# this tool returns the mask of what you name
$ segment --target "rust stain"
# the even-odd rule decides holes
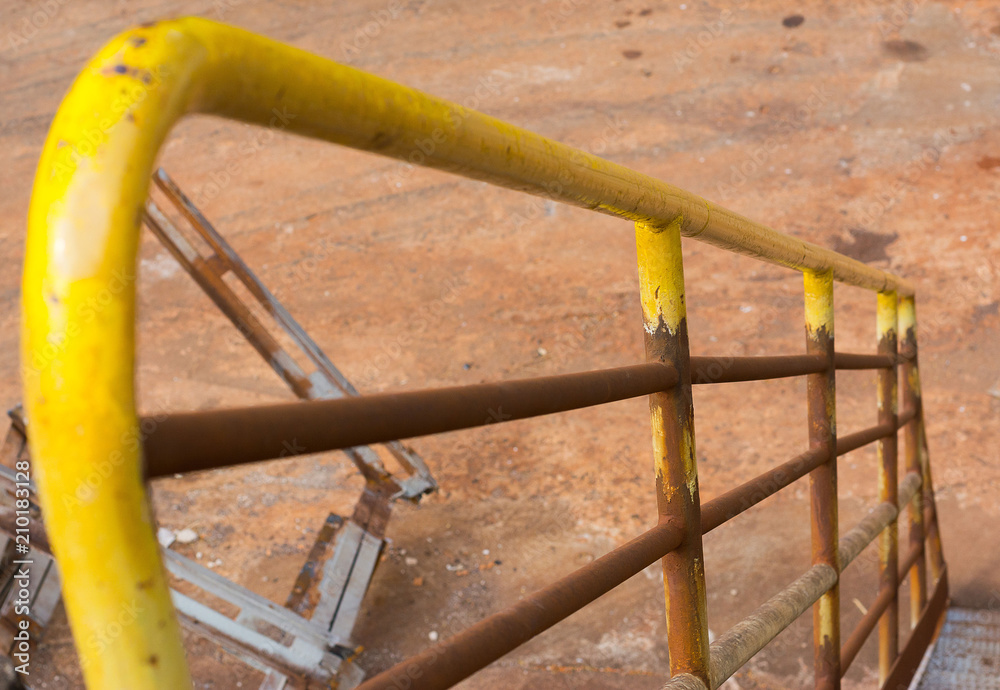
[[[905,62],[925,61],[928,56],[928,51],[922,44],[909,40],[891,40],[883,43],[883,50],[890,55]]]
[[[977,163],[978,167],[984,170],[991,170],[1000,167],[1000,157],[987,156],[982,157]]]

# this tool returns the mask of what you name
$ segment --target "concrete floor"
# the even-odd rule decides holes
[[[0,275],[0,404],[10,407],[21,398],[18,370],[19,271],[31,181],[49,121],[75,74],[108,37],[129,25],[170,15],[198,14],[238,25],[478,109],[673,183],[772,226],[906,276],[917,284],[928,431],[954,600],[965,607],[1000,607],[1000,551],[996,548],[1000,467],[1000,344],[999,135],[1000,10],[988,2],[676,2],[553,0],[537,3],[376,0],[321,6],[299,0],[40,4],[0,0],[5,32],[0,43],[0,249],[10,268]],[[160,160],[361,391],[400,390],[583,370],[642,361],[633,233],[629,224],[365,154],[279,135],[264,141],[257,130],[208,117],[180,123]],[[391,547],[376,577],[356,636],[367,648],[360,665],[375,672],[425,647],[432,631],[444,637],[647,528],[654,516],[646,402],[631,401],[563,416],[414,441],[443,487],[419,508],[400,506],[390,527]],[[360,486],[347,463],[333,455],[156,482],[153,499],[162,525],[197,529],[202,539],[181,549],[274,601],[283,601],[318,527],[330,510],[348,511]],[[150,235],[140,248],[138,384],[142,410],[193,409],[290,399],[288,392]],[[667,671],[661,583],[654,568],[470,680],[464,687],[659,687]],[[692,349],[699,354],[776,354],[802,351],[801,279],[794,273],[685,241]],[[699,388],[695,401],[703,498],[711,498],[802,450],[806,432],[801,381]],[[710,623],[714,634],[725,630],[808,566],[807,493],[799,484],[706,538]],[[802,687],[809,683],[811,624],[806,615],[740,672],[740,688]],[[858,290],[837,288],[837,349],[862,352],[875,347],[874,299]],[[37,687],[80,687],[66,620],[59,618],[35,654]],[[874,456],[870,449],[845,457],[841,466],[841,524],[852,525],[876,499]],[[193,638],[189,652],[198,687],[252,687],[260,677]],[[873,424],[876,400],[870,375],[838,375],[838,426],[845,433]],[[844,576],[844,629],[851,629],[875,594],[874,560],[866,556]],[[847,676],[846,687],[872,687],[875,649],[868,644]],[[445,565],[486,563],[503,562],[478,577],[459,577]]]

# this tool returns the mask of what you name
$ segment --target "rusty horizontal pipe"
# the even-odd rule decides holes
[[[882,589],[879,593],[848,638],[844,641],[841,653],[841,673],[845,674],[868,638],[874,630],[879,620],[897,593],[888,589]],[[911,548],[900,564],[898,570],[898,581],[903,582],[909,570],[924,552],[922,543],[919,547]]]
[[[700,384],[763,380],[819,373],[826,369],[826,358],[820,354],[806,354],[802,355],[739,357],[710,357],[700,356],[691,358],[692,384]],[[835,368],[839,370],[870,370],[887,368],[896,364],[898,360],[890,355],[878,354],[860,354],[836,352],[834,356]]]
[[[897,358],[890,355],[882,354],[858,354],[837,352],[835,355],[835,368],[838,370],[868,370],[888,368],[894,366],[897,362]]]
[[[834,568],[826,564],[817,564],[781,591],[774,595],[747,617],[719,637],[710,647],[711,669],[711,684],[713,688],[718,688],[765,646],[793,622],[824,594],[837,584],[838,576]],[[663,687],[673,690],[674,686],[669,683]]]
[[[707,533],[808,474],[811,471],[828,460],[828,455],[824,448],[816,448],[805,452],[788,461],[729,491],[703,506],[701,511],[703,532]]]
[[[882,502],[874,508],[852,529],[843,536],[839,543],[839,552],[842,572],[878,535],[898,517],[899,511],[898,506],[890,502]],[[922,480],[918,473],[911,472],[900,482],[898,487],[899,505],[904,505],[909,502],[920,488]]]
[[[32,549],[36,549],[51,554],[51,548],[42,520],[32,519],[28,523],[28,538]],[[23,529],[18,523],[18,511],[12,506],[0,506],[0,531],[10,535],[24,534],[19,530]]]
[[[841,674],[845,674],[863,645],[868,639],[892,601],[897,596],[897,592],[891,589],[881,589],[878,594],[847,639],[843,644],[841,651]]]
[[[887,527],[897,519],[899,511],[897,506],[891,502],[883,502],[875,508],[841,539],[839,547],[842,571]],[[896,597],[898,586],[882,587],[877,598],[858,626],[841,648],[841,676],[845,673],[848,667],[882,616]],[[898,486],[898,505],[904,505],[909,502],[920,488],[922,480],[918,473],[910,472]],[[901,582],[905,577],[906,571],[912,564],[909,559],[917,557],[909,553],[903,564],[896,566],[902,574],[894,582]]]
[[[712,644],[712,686],[718,687],[798,615],[788,620],[777,613],[785,603],[782,592]],[[764,483],[766,493],[756,494],[760,497],[735,512],[741,512],[809,472],[813,467],[826,461],[820,452],[810,451],[722,496],[707,504],[702,512],[703,531],[707,533],[733,516],[733,507],[750,496],[764,478],[779,471],[777,477],[771,477],[771,484]],[[842,538],[839,546],[841,567],[845,568],[898,514],[896,507],[887,502],[876,507],[861,523]],[[888,605],[891,597],[885,594],[885,604],[879,604],[883,598],[881,592],[870,613],[871,625],[858,641],[853,637],[843,646],[850,654],[846,658],[842,652],[842,674],[853,659],[858,649],[850,650],[854,644],[859,649]],[[911,472],[899,486],[899,503],[905,505],[920,488],[921,477]],[[899,567],[899,580],[901,581],[923,550],[914,550],[909,553]],[[802,605],[802,612],[812,602]],[[668,682],[665,688],[675,688]]]
[[[661,688],[661,690],[709,690],[701,680],[690,674],[679,674],[669,679]]]
[[[837,455],[840,456],[867,445],[896,431],[893,425],[889,424],[879,424],[872,427],[850,434],[843,436],[837,438]]]
[[[357,690],[430,690],[450,687],[521,645],[653,564],[680,544],[683,530],[679,524],[667,521],[574,572],[530,595],[513,605],[475,624],[442,642],[365,681]]]
[[[670,389],[677,383],[677,371],[670,365],[654,362],[606,370],[439,389],[232,409],[162,415],[144,419],[146,471],[149,478],[291,456],[359,446],[539,416],[627,399]]]
[[[897,517],[898,512],[895,506],[888,502],[882,502],[877,505],[856,525],[841,538],[839,544],[839,550],[842,571],[881,533],[883,529]]]
[[[619,368],[521,380],[400,393],[385,393],[351,398],[161,415],[142,419],[147,476],[151,478],[364,445],[481,426],[497,422],[517,420],[612,402],[666,390],[677,384],[676,372],[670,365],[656,362]],[[732,382],[801,375],[821,370],[821,356],[798,355],[779,357],[720,358],[692,357],[692,373],[706,377],[699,382]],[[877,427],[838,439],[838,456],[871,442],[889,430]],[[900,414],[901,425],[913,417]]]
[[[448,687],[492,662],[611,589],[609,587],[593,597],[577,595],[574,610],[564,612],[561,608],[557,619],[543,613],[552,589],[563,592],[577,587],[572,584],[578,573],[572,573],[561,580],[527,597],[523,601],[480,622],[418,655],[406,660],[362,685],[359,690],[389,689],[400,686],[392,683],[411,680],[410,690]],[[702,505],[702,532],[706,533],[811,471],[815,465],[826,461],[825,452],[812,450],[802,454],[758,478]],[[680,529],[673,531],[669,541],[665,537],[661,546],[666,548],[661,554],[650,557],[647,567],[680,543]],[[523,630],[513,637],[507,633],[519,618],[531,619],[530,630]],[[407,669],[417,668],[423,679],[429,670],[438,683],[418,682]],[[576,572],[590,568],[635,543],[634,540]],[[448,666],[456,656],[461,662],[460,671],[437,670],[438,665]],[[461,661],[470,649],[476,650],[476,663]],[[503,644],[488,655],[484,652],[502,640]],[[612,587],[627,579],[628,574]]]
[[[691,356],[691,372],[692,384],[703,384],[756,381],[806,375],[826,370],[826,359],[821,355],[803,354],[799,355],[739,357],[717,357]]]
[[[915,409],[908,409],[899,413],[895,427],[890,423],[882,423],[854,433],[838,437],[837,442],[837,455],[841,456],[876,441],[897,431],[914,418],[916,414]]]

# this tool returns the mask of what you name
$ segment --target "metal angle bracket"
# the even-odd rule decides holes
[[[305,400],[328,399],[360,395],[358,391],[254,273],[167,173],[161,167],[153,175],[153,183],[190,226],[192,241],[151,198],[147,200],[144,221],[157,238],[297,396]],[[377,453],[366,445],[345,450],[367,481],[394,487],[391,497],[415,500],[437,488],[437,484],[423,459],[412,449],[396,440],[383,444],[404,471],[406,477],[395,477],[387,471]],[[309,373],[280,343],[275,333],[264,324],[223,278],[230,273],[244,286],[263,310],[292,341],[313,370]],[[212,250],[206,256],[198,247],[206,245]]]

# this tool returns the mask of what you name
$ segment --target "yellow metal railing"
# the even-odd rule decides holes
[[[134,402],[134,269],[141,216],[156,155],[174,122],[187,113],[211,114],[265,126],[279,123],[290,132],[406,160],[429,138],[436,144],[418,163],[635,221],[648,359],[675,365],[682,384],[652,397],[660,514],[666,526],[683,525],[665,562],[672,674],[710,687],[709,656],[687,344],[680,237],[685,236],[805,272],[809,351],[830,365],[809,377],[812,445],[829,456],[811,475],[814,510],[814,580],[823,586],[816,612],[817,682],[831,687],[839,683],[839,615],[836,590],[825,578],[839,574],[833,395],[832,284],[838,281],[878,292],[883,336],[895,326],[896,299],[901,298],[900,326],[915,352],[913,287],[903,279],[815,245],[782,234],[668,184],[485,115],[244,31],[197,18],[140,26],[113,39],[83,70],[58,110],[45,143],[31,201],[23,292],[24,317],[22,355],[31,446],[47,528],[62,572],[67,611],[90,688],[186,688],[190,681],[157,545],[143,480],[141,432]],[[908,434],[907,471],[921,475],[926,492],[930,483],[919,412]],[[881,441],[885,501],[895,501],[894,442]],[[883,585],[895,584],[895,535],[883,536]],[[915,360],[910,359],[906,397],[920,407]],[[884,398],[879,421],[896,423],[895,399]],[[940,542],[932,542],[934,576],[941,576]],[[126,629],[119,622],[124,609],[141,612]],[[912,603],[917,612],[925,605],[924,584]],[[898,650],[883,649],[884,674]],[[886,392],[897,388],[886,378]]]

